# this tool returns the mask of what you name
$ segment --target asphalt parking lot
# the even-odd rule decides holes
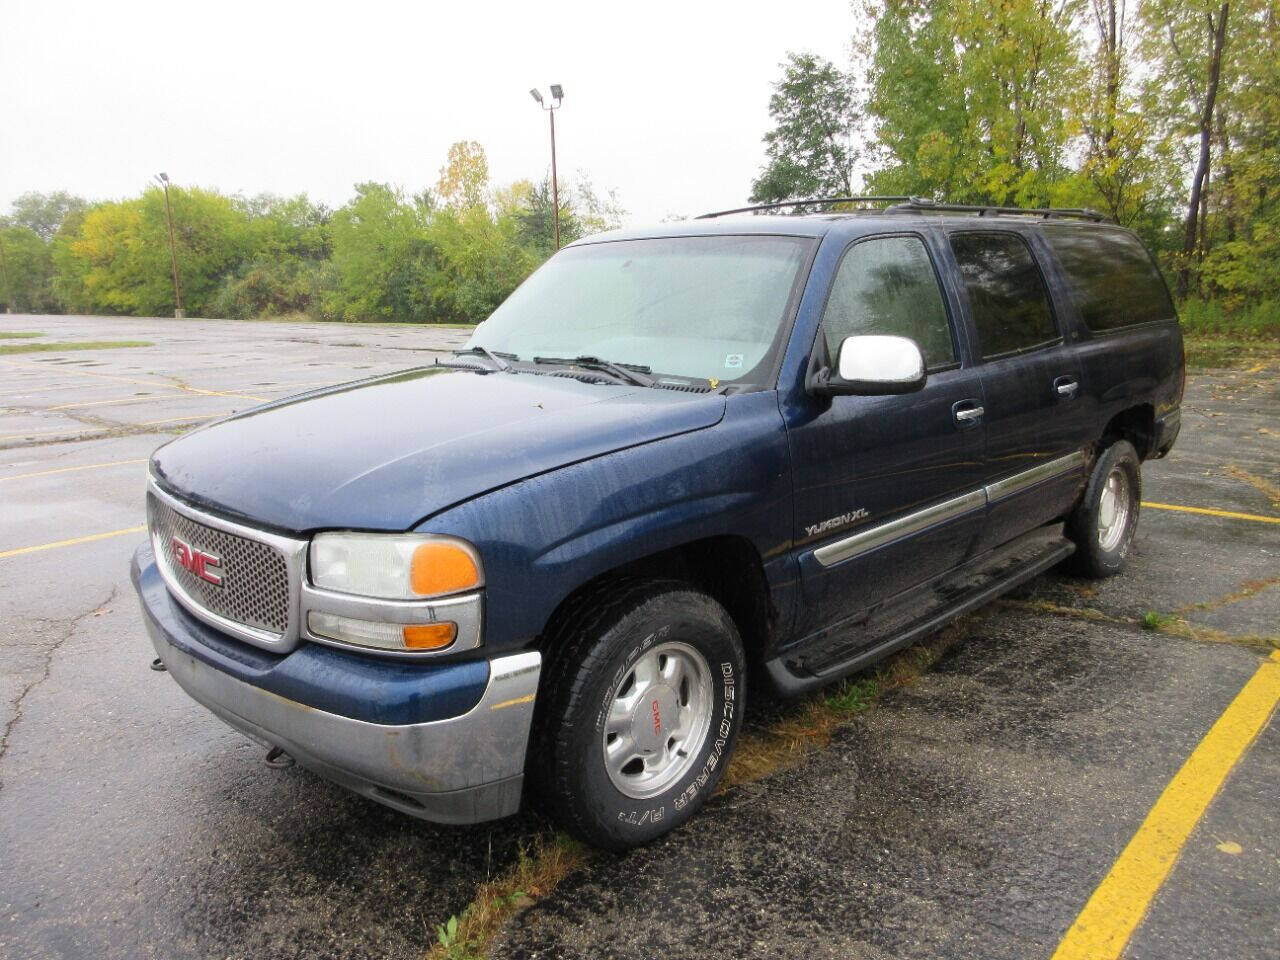
[[[595,856],[506,925],[492,951],[497,957],[630,957],[1050,958],[1101,884],[1122,910],[1137,881],[1106,884],[1171,783],[1269,660],[1280,628],[1280,368],[1197,373],[1189,379],[1181,441],[1170,458],[1145,466],[1144,508],[1133,562],[1125,575],[1096,585],[1050,573],[962,623],[934,669],[838,728],[831,742],[763,778],[724,790],[691,825],[627,857]],[[147,665],[152,656],[128,581],[128,559],[142,535],[144,460],[160,442],[204,420],[311,387],[422,364],[465,341],[468,331],[391,326],[0,316],[0,331],[44,331],[46,341],[152,340],[150,347],[0,355],[0,957],[423,957],[438,924],[467,906],[479,884],[505,870],[546,826],[534,813],[475,828],[442,828],[404,818],[301,771],[265,768],[259,748],[223,726]],[[1133,960],[1280,958],[1280,733],[1273,717],[1233,768],[1157,890],[1124,955]],[[785,708],[773,705],[753,722],[762,733]]]

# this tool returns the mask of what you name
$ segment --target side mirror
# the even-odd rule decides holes
[[[920,390],[926,383],[925,363],[921,350],[914,340],[896,335],[862,335],[847,337],[840,345],[835,373],[825,368],[811,375],[809,387],[812,393],[828,395],[876,395],[909,393]]]

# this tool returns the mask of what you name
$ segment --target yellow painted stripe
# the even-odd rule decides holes
[[[230,412],[221,412],[147,421],[140,422],[137,426],[154,426],[174,423],[187,422],[201,420],[210,420],[227,416],[236,411]]]
[[[145,524],[137,526],[75,538],[43,544],[0,551],[0,560],[27,554],[83,544],[98,541],[123,535],[140,533],[146,530]]]
[[[498,703],[491,706],[491,710],[496,710],[525,703],[532,702],[535,698],[535,694],[531,694],[516,698]]]
[[[158,399],[169,399],[177,397],[182,397],[182,393],[172,393],[168,394],[150,394],[120,398],[63,404],[45,408],[49,411],[54,411],[111,405],[149,403]]]
[[[117,466],[147,463],[147,458],[125,460],[75,466],[4,476],[0,476],[0,482],[11,480],[33,478],[73,472],[113,467]]]
[[[1128,942],[1175,863],[1181,849],[1238,760],[1266,724],[1280,698],[1280,651],[1274,651],[1221,715],[1169,784],[1066,934],[1053,955],[1053,960],[1118,960]]]
[[[1266,523],[1280,524],[1280,517],[1271,517],[1260,515],[1206,508],[1151,502],[1142,502],[1141,507],[1146,508],[1183,512]]]

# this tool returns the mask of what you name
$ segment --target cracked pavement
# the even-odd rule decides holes
[[[1274,635],[1280,628],[1280,585],[1245,588],[1280,576],[1280,525],[1144,509],[1133,564],[1123,576],[1095,584],[1049,573],[971,619],[933,671],[840,727],[830,744],[765,778],[722,793],[689,827],[626,857],[597,855],[505,927],[491,955],[518,958],[1024,958],[1047,957],[1166,783],[1261,659],[1259,649],[1144,630],[1134,622],[1151,610],[1229,635]],[[422,958],[439,924],[466,907],[480,883],[507,870],[546,824],[534,813],[474,828],[444,828],[408,819],[297,770],[268,770],[260,751],[147,667],[152,655],[126,578],[139,533],[0,558],[0,954],[2,958]],[[466,331],[343,325],[3,316],[5,328],[47,331],[51,339],[149,339],[156,347],[0,358],[0,553],[140,524],[145,457],[172,432],[272,396],[421,363],[465,340]],[[1209,810],[1129,949],[1129,960],[1280,958],[1280,842],[1274,810],[1280,783],[1280,735],[1273,719]],[[1190,377],[1182,437],[1171,458],[1144,467],[1146,499],[1262,515],[1280,515],[1265,491],[1230,468],[1280,484],[1280,373],[1200,372]],[[757,703],[749,722],[763,728],[790,708]]]

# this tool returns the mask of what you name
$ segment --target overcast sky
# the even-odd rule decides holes
[[[333,207],[346,202],[356,181],[386,181],[414,192],[435,183],[450,143],[470,138],[484,145],[495,185],[543,175],[549,168],[547,119],[526,92],[533,85],[563,84],[566,100],[556,119],[560,174],[587,173],[599,190],[614,189],[630,224],[743,204],[761,164],[770,86],[787,51],[811,50],[845,65],[855,22],[850,0],[738,2],[458,2],[445,4],[353,0],[347,3],[220,0],[205,2],[7,0],[0,18],[0,58],[6,83],[0,101],[0,212],[21,192],[64,189],[96,200],[138,194],[152,173],[166,170],[175,182],[246,194],[303,192]]]

